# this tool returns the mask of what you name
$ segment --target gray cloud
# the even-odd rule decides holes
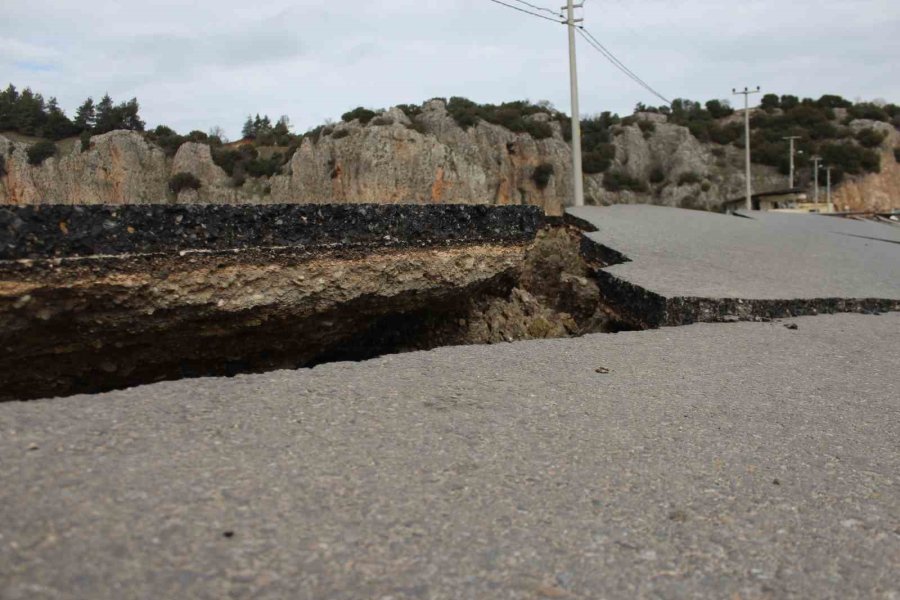
[[[505,9],[485,0],[347,0],[325,3],[320,0],[215,0],[156,0],[150,3],[133,0],[6,0],[0,31],[0,69],[11,82],[57,96],[70,113],[84,97],[109,92],[116,98],[139,97],[146,120],[185,130],[222,125],[234,136],[247,113],[289,114],[301,130],[360,105],[377,107],[440,96],[463,95],[481,101],[545,98],[564,110],[568,105],[566,28]],[[760,85],[767,91],[813,97],[825,93],[900,101],[900,86],[893,63],[900,49],[900,4],[893,0],[799,0],[793,3],[771,0],[747,0],[742,3],[711,3],[706,0],[587,0],[584,12],[587,27],[639,75],[669,97],[727,98],[733,86]],[[583,112],[629,112],[636,102],[654,103],[655,99],[623,76],[586,45],[579,46]],[[560,0],[530,0],[553,8]]]

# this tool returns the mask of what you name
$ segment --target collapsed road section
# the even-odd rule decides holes
[[[97,392],[169,379],[267,371],[454,345],[508,342],[714,321],[759,320],[834,312],[875,313],[900,309],[900,234],[884,225],[847,222],[821,217],[754,214],[752,219],[649,206],[571,208],[565,220],[549,219],[532,207],[373,205],[139,205],[130,206],[39,206],[0,210],[0,401]]]
[[[44,206],[3,209],[0,218],[0,399],[24,399],[100,391],[167,379],[302,367],[329,361],[365,359],[382,353],[464,343],[483,343],[572,335],[594,325],[597,288],[586,279],[587,269],[577,252],[577,236],[564,228],[541,231],[544,215],[534,207],[337,205],[195,206],[134,205],[130,206]],[[540,288],[559,296],[562,288],[571,291],[563,313],[528,291]],[[550,275],[537,267],[547,263]]]
[[[877,223],[852,221],[810,214],[780,214],[755,211],[748,218],[646,205],[570,208],[567,214],[586,230],[584,248],[604,265],[593,272],[607,305],[614,308],[619,318],[641,328],[684,325],[696,322],[758,320],[841,312],[879,313],[900,309],[900,228]]]

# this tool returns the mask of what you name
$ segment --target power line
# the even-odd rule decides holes
[[[544,15],[534,12],[503,2],[499,0],[488,0],[490,1],[523,13],[543,19],[556,23],[562,23],[556,19],[553,19]],[[520,1],[522,0],[515,0]]]
[[[520,3],[533,9],[551,14],[559,18],[563,18],[562,17],[561,13],[544,7],[533,4],[524,0],[513,0]]]
[[[658,92],[625,65],[609,50],[587,30],[583,27],[579,27],[579,32],[582,36],[593,48],[599,52],[617,68],[639,85],[654,95],[662,100],[667,104],[671,104],[671,101]]]
[[[657,91],[632,71],[587,30],[582,25],[577,29],[581,35],[587,42],[613,65],[636,83],[667,104],[671,104],[671,101]]]

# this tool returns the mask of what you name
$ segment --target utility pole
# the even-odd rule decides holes
[[[746,177],[746,210],[752,211],[752,193],[751,170],[750,137],[749,95],[760,93],[760,87],[758,86],[754,91],[746,87],[744,91],[733,90],[733,94],[737,95],[741,94],[745,96],[745,145]]]
[[[819,191],[818,178],[819,164],[822,159],[819,155],[815,155],[810,158],[814,163],[814,201],[817,205],[819,201]]]
[[[789,141],[790,145],[790,173],[789,177],[790,187],[792,189],[794,188],[795,174],[795,140],[801,139],[801,136],[791,136],[782,138]]]
[[[832,166],[827,166],[829,167],[825,167],[827,180],[827,212],[834,212],[831,190],[831,180]]]
[[[577,23],[584,19],[576,19],[574,9],[583,7],[583,2],[574,5],[573,0],[568,0],[567,5],[560,8],[567,10],[568,39],[569,43],[571,101],[572,141],[574,191],[574,203],[576,207],[584,206],[584,189],[582,167],[581,133],[578,88],[575,29]]]

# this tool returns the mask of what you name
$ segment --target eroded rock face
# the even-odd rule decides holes
[[[667,123],[663,114],[639,113],[637,119],[653,123],[653,130],[646,133],[636,124],[619,128],[612,141],[616,150],[615,160],[607,173],[623,173],[648,185],[646,192],[604,190],[603,181],[607,174],[586,177],[586,196],[590,204],[604,205],[630,203],[649,203],[677,207],[717,209],[725,200],[741,196],[744,192],[744,155],[741,150],[730,146],[704,144],[695,138],[686,127]],[[754,164],[752,169],[754,190],[767,190],[786,186],[786,181],[773,168]]]
[[[541,113],[529,118],[549,122],[554,135],[541,141],[483,121],[468,129],[459,128],[440,99],[426,103],[415,124],[398,108],[390,109],[364,125],[357,121],[337,124],[330,135],[305,140],[280,175],[250,179],[238,187],[213,160],[207,145],[186,142],[171,160],[137,133],[120,131],[93,137],[89,149],[82,152],[79,145],[39,166],[28,165],[25,144],[13,142],[0,135],[0,152],[6,159],[7,176],[0,178],[0,204],[81,203],[93,204],[152,203],[377,203],[533,205],[543,208],[548,214],[560,214],[564,206],[571,204],[571,151],[558,122]],[[608,172],[584,177],[587,204],[648,203],[683,207],[717,209],[724,201],[744,195],[743,149],[728,145],[703,144],[684,127],[669,123],[663,114],[638,113],[635,124],[614,128],[615,161]],[[889,134],[883,145],[883,173],[849,180],[836,191],[838,207],[887,209],[900,206],[900,173],[892,149],[900,144],[897,131],[890,124],[855,120],[850,127],[855,131],[869,127]],[[753,187],[757,192],[787,187],[787,179],[774,168],[753,164]],[[168,180],[178,172],[193,173],[202,183],[200,190],[184,190],[176,199],[167,189]],[[609,191],[602,182],[613,173],[625,174],[647,184],[643,191]],[[533,177],[538,166],[552,167],[552,176],[539,184]]]
[[[851,130],[856,133],[864,129],[871,128],[887,135],[879,148],[881,155],[881,172],[845,181],[834,192],[833,200],[837,210],[863,211],[870,210],[887,212],[900,208],[900,165],[895,157],[894,148],[900,147],[900,133],[891,124],[866,120],[855,120],[850,123]]]
[[[91,138],[90,147],[83,152],[79,142],[66,154],[49,158],[39,167],[28,164],[25,144],[13,142],[0,135],[0,151],[5,157],[7,175],[0,179],[0,204],[72,204],[79,203],[102,204],[149,203],[165,201],[169,170],[163,151],[145,141],[142,135],[127,131],[116,131]]]
[[[307,138],[291,160],[290,175],[272,178],[271,194],[274,201],[335,202],[432,203],[520,205],[540,206],[552,214],[559,214],[568,194],[566,182],[570,179],[570,151],[559,133],[552,138],[536,141],[526,134],[515,134],[501,127],[482,122],[467,131],[460,128],[447,113],[443,101],[428,102],[419,120],[425,133],[413,129],[407,116],[395,109],[365,127],[357,122],[337,124],[334,134],[315,142]],[[540,188],[533,179],[534,170],[541,164],[553,164],[554,173],[546,187]],[[379,124],[386,119],[391,124]]]

